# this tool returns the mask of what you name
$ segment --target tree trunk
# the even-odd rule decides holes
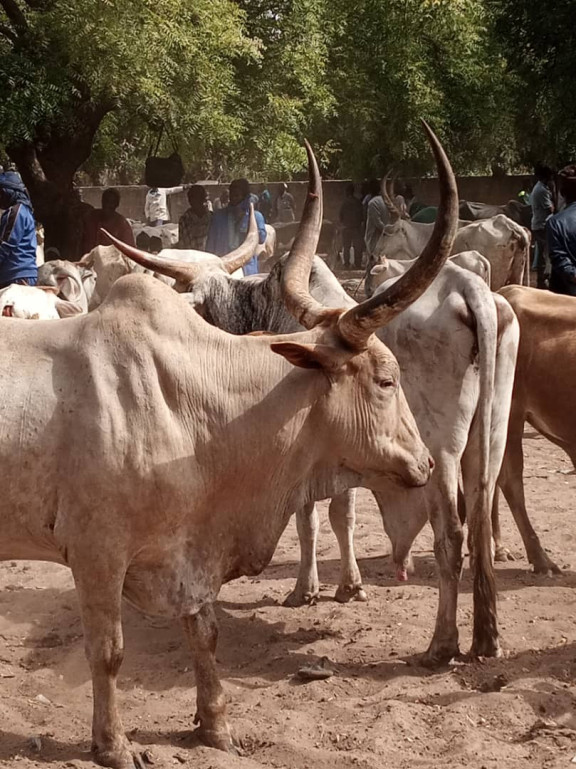
[[[7,150],[10,158],[15,163],[30,194],[37,221],[43,225],[45,232],[45,253],[47,259],[65,259],[76,261],[82,257],[81,248],[83,221],[87,206],[81,199],[74,185],[75,174],[90,155],[95,134],[104,116],[114,107],[110,104],[93,104],[87,101],[75,111],[74,127],[68,132],[47,131],[48,135],[44,137],[37,136],[34,141],[9,146]]]

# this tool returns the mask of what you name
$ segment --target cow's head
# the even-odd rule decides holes
[[[61,260],[52,260],[45,263],[38,268],[38,286],[42,288],[55,289],[59,298],[80,307],[82,312],[86,313],[94,289],[95,277],[94,272],[82,264]]]
[[[153,255],[120,241],[105,230],[102,231],[122,254],[146,269],[158,274],[171,278],[175,281],[173,288],[180,293],[186,293],[192,291],[194,286],[200,281],[215,273],[225,273],[230,275],[240,269],[252,259],[259,246],[259,235],[253,205],[250,206],[249,226],[245,240],[237,249],[222,257],[212,254],[213,258],[193,263],[173,259],[169,259]]]
[[[337,459],[342,466],[358,474],[363,485],[376,489],[390,475],[410,486],[423,485],[428,479],[432,464],[430,456],[420,437],[400,384],[400,371],[394,355],[375,335],[376,330],[389,322],[422,295],[440,271],[450,253],[456,232],[458,198],[455,180],[447,157],[433,132],[424,125],[436,159],[441,190],[441,204],[431,238],[412,268],[385,291],[352,308],[340,310],[325,307],[309,294],[309,277],[322,217],[322,195],[320,175],[312,151],[307,146],[311,179],[307,202],[298,235],[282,274],[282,286],[286,305],[295,318],[310,331],[305,342],[299,334],[271,344],[272,350],[299,367],[317,369],[323,373],[330,385],[322,407],[322,416]]]

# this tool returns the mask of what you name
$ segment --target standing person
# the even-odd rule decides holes
[[[229,203],[229,193],[227,187],[221,192],[220,196],[215,199],[213,209],[215,211],[221,210],[227,207]]]
[[[352,267],[352,258],[350,252],[352,245],[354,250],[354,266],[359,270],[362,265],[363,244],[364,245],[362,229],[363,215],[363,209],[362,202],[356,197],[354,184],[351,183],[346,186],[345,198],[340,209],[339,219],[342,229],[343,263],[345,268]]]
[[[250,186],[247,179],[236,179],[230,183],[229,194],[230,204],[226,207],[213,213],[206,243],[206,250],[219,256],[224,256],[240,246],[247,234],[249,222],[249,212],[251,199]],[[260,245],[265,242],[267,234],[264,219],[260,212],[254,211],[258,228]],[[243,268],[244,275],[256,274],[258,270],[258,259],[256,255]]]
[[[182,185],[177,187],[165,188],[159,188],[157,187],[149,188],[146,198],[145,205],[145,220],[152,226],[161,226],[170,221],[170,216],[168,206],[167,197],[187,189],[191,185]]]
[[[258,209],[263,216],[266,222],[270,221],[272,210],[272,200],[270,192],[265,184],[261,184],[259,188],[258,201]]]
[[[116,188],[107,188],[102,195],[100,209],[90,209],[85,214],[82,241],[82,256],[88,253],[98,245],[109,245],[109,241],[101,231],[101,227],[105,229],[118,239],[130,245],[135,245],[132,229],[126,218],[116,211],[120,204],[120,194]]]
[[[204,187],[200,185],[192,185],[188,190],[187,196],[190,207],[182,216],[179,221],[179,240],[176,248],[199,250],[204,252],[212,215],[207,203],[209,203],[207,193]]]
[[[409,219],[408,207],[405,195],[405,187],[403,183],[397,180],[394,183],[394,203],[396,207],[400,213],[402,219]]]
[[[372,199],[380,194],[380,182],[376,179],[371,179],[364,185],[362,201],[363,213],[363,230],[366,230],[367,217],[368,205]]]
[[[550,290],[556,293],[576,296],[576,165],[569,165],[559,172],[559,187],[566,204],[565,209],[547,219],[546,226],[547,243],[551,265]]]
[[[372,294],[372,281],[371,268],[377,261],[380,255],[378,248],[379,241],[388,222],[389,213],[383,199],[382,195],[375,195],[369,202],[367,206],[366,215],[365,240],[367,253],[366,272],[366,277],[365,284],[368,295]]]
[[[18,173],[9,171],[0,174],[0,209],[4,210],[0,220],[0,289],[15,283],[32,286],[37,284],[36,247],[37,249],[36,226],[29,194]]]
[[[283,223],[296,221],[295,210],[295,205],[293,196],[288,191],[288,186],[286,183],[282,183],[280,190],[275,202],[275,215],[276,221],[285,222]]]
[[[537,181],[530,195],[532,210],[531,228],[536,250],[537,287],[543,289],[547,288],[547,268],[546,221],[554,212],[554,207],[552,195],[552,190],[554,173],[550,167],[538,163],[534,170]]]
[[[369,257],[369,263],[374,263],[377,255],[377,247],[385,227],[388,223],[388,211],[381,195],[374,195],[367,205],[365,239],[366,247]]]

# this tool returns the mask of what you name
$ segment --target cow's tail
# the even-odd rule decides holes
[[[492,411],[494,394],[498,331],[497,311],[491,295],[472,286],[464,295],[475,324],[478,350],[479,386],[478,403],[472,427],[473,444],[468,446],[463,468],[466,509],[469,531],[468,537],[471,568],[473,572],[474,629],[473,634],[472,654],[476,656],[495,656],[499,651],[496,606],[496,591],[491,548],[491,510],[496,478],[492,477],[490,464]]]
[[[507,284],[530,285],[530,254],[531,236],[530,231],[510,219],[507,223],[512,230],[512,237],[515,247],[514,249],[515,253],[509,279]]]
[[[524,248],[525,252],[525,265],[524,269],[522,285],[530,287],[531,252],[532,236],[530,230],[522,226],[523,233],[525,237],[525,244]]]

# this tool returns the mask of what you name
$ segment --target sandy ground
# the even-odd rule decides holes
[[[119,678],[125,727],[134,742],[149,748],[157,766],[209,768],[372,769],[437,766],[458,767],[568,767],[576,753],[576,584],[572,506],[576,480],[564,455],[543,439],[528,432],[526,487],[532,519],[547,548],[564,570],[560,577],[531,576],[520,541],[505,505],[502,513],[506,541],[517,560],[498,566],[499,612],[505,658],[481,663],[454,665],[432,673],[412,664],[413,655],[424,650],[431,635],[437,600],[430,530],[426,528],[415,545],[416,574],[407,585],[393,581],[388,541],[384,536],[374,500],[368,492],[360,493],[357,550],[370,601],[366,604],[338,605],[331,600],[338,573],[337,550],[323,503],[320,548],[322,598],[315,607],[284,609],[280,602],[293,586],[298,560],[297,538],[293,522],[285,533],[272,563],[259,579],[241,579],[223,588],[219,610],[221,637],[218,655],[234,731],[246,754],[238,759],[198,745],[194,736],[195,689],[189,654],[178,626],[147,620],[125,608],[126,658]],[[73,584],[68,570],[52,564],[0,563],[0,767],[89,767],[91,690]],[[327,657],[336,672],[330,680],[301,684],[294,678],[299,668]],[[463,650],[469,646],[471,606],[469,573],[464,573],[459,620]]]

